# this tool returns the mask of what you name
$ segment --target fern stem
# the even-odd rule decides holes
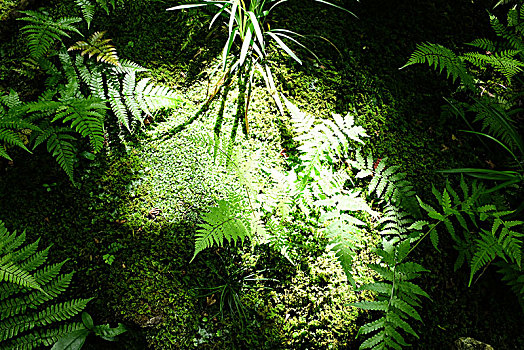
[[[396,269],[398,265],[398,262],[396,262],[393,268],[393,278],[391,291],[390,300],[389,298],[387,309],[386,307],[385,313],[387,314],[391,305],[394,295],[396,280],[395,275],[396,277]]]
[[[418,246],[420,242],[432,232],[438,225],[444,221],[445,220],[442,220],[432,226],[417,242],[409,251],[406,257]],[[452,214],[449,214],[444,217],[446,218],[448,217]]]

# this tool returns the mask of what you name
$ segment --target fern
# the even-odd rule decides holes
[[[226,171],[234,170],[242,188],[245,192],[241,194],[233,191],[227,194],[227,199],[221,199],[217,200],[216,206],[211,206],[207,208],[207,212],[201,216],[202,223],[200,223],[196,232],[195,251],[191,261],[203,250],[215,246],[236,245],[244,242],[246,238],[257,237],[266,237],[267,235],[265,227],[260,218],[259,214],[252,205],[253,197],[252,181],[249,178],[248,172],[243,170],[236,160],[234,154],[231,149],[225,150],[217,145],[213,137],[204,133],[189,136],[189,140],[193,143],[205,148],[210,155],[214,155],[217,165],[224,165]]]
[[[400,239],[406,238],[407,235],[411,233],[411,238],[414,239],[413,230],[416,226],[412,226],[417,223],[415,222],[410,214],[399,207],[395,205],[391,204],[387,204],[382,211],[382,215],[378,223],[381,226],[380,231],[381,235],[391,235],[396,237]]]
[[[35,125],[23,119],[26,112],[26,107],[20,100],[18,94],[12,90],[6,95],[0,95],[0,157],[11,159],[7,152],[7,147],[12,146],[16,146],[30,152],[26,146],[21,136],[20,131],[24,129],[32,131],[39,131],[40,129]]]
[[[311,217],[315,213],[319,214],[320,233],[328,240],[327,249],[334,251],[350,283],[355,285],[352,273],[352,262],[357,250],[362,248],[365,223],[357,217],[371,216],[375,217],[379,214],[372,210],[362,195],[361,191],[347,189],[347,183],[350,179],[349,174],[344,168],[340,169],[340,165],[351,158],[356,145],[363,143],[362,138],[367,136],[363,128],[355,125],[354,115],[348,114],[344,117],[334,114],[333,120],[323,119],[318,119],[301,111],[285,98],[285,103],[290,113],[295,135],[294,140],[299,144],[297,148],[300,152],[299,161],[288,177],[288,182],[294,185],[287,186],[288,195],[284,197],[292,200],[306,216]]]
[[[433,188],[433,193],[437,201],[439,210],[419,199],[420,205],[435,222],[421,221],[420,227],[427,225],[429,229],[424,236],[430,235],[433,244],[437,249],[438,237],[437,225],[443,224],[453,240],[459,253],[455,267],[456,269],[462,265],[465,260],[471,265],[470,272],[469,285],[471,285],[475,276],[481,269],[485,268],[497,257],[517,265],[520,269],[522,258],[523,241],[524,235],[520,230],[524,222],[520,221],[509,221],[502,219],[511,212],[497,210],[496,206],[491,204],[484,205],[481,197],[484,192],[484,187],[474,182],[469,186],[462,177],[461,180],[462,196],[456,193],[448,182],[442,193]],[[458,233],[460,228],[462,234]]]
[[[60,274],[60,269],[65,262],[53,265],[45,265],[47,257],[47,249],[38,253],[38,242],[24,246],[25,234],[9,233],[0,220],[0,271],[3,271],[5,266],[14,267],[23,273],[15,278],[6,277],[0,272],[0,312],[0,349],[33,349],[50,345],[63,335],[80,328],[80,324],[74,323],[63,323],[84,309],[89,299],[80,299],[54,304],[48,304],[65,292],[71,281],[72,274]],[[47,326],[60,322],[57,327],[51,328]]]
[[[74,17],[61,18],[56,20],[45,14],[33,11],[19,11],[27,16],[18,19],[31,23],[21,28],[21,31],[26,35],[31,55],[36,59],[44,58],[56,41],[61,41],[63,36],[69,38],[70,36],[67,32],[74,32],[81,35],[77,28],[73,24],[80,22],[82,18]]]
[[[121,60],[118,66],[105,67],[84,65],[81,61],[76,63],[79,73],[81,81],[87,84],[92,95],[107,101],[113,113],[117,119],[126,129],[131,130],[131,124],[133,121],[142,123],[142,119],[143,114],[151,115],[155,112],[163,108],[172,108],[180,103],[180,98],[176,92],[166,87],[160,86],[150,82],[150,79],[146,78],[137,81],[136,74],[140,72],[146,72],[147,70],[133,62],[125,60]]]
[[[475,52],[468,52],[461,56],[465,60],[480,68],[488,66],[492,67],[496,71],[500,73],[510,81],[512,77],[522,72],[522,68],[524,63],[514,57],[521,53],[519,50],[506,50],[487,54],[483,54]]]
[[[231,200],[218,200],[216,207],[210,207],[208,212],[202,216],[203,223],[200,224],[196,234],[195,251],[191,261],[195,258],[198,253],[207,248],[214,246],[224,246],[226,242],[230,244],[236,244],[245,240],[245,238],[251,236],[251,227],[244,218],[239,197]]]
[[[516,27],[515,19],[512,22],[511,16],[508,21],[510,25],[507,27],[502,24],[496,16],[490,14],[490,23],[493,29],[498,36],[506,41],[514,50],[521,51],[524,49],[524,43],[522,40],[522,33],[514,32],[510,27]],[[524,15],[520,12],[518,21],[521,22],[524,20]],[[511,10],[507,15],[511,15]]]
[[[492,99],[488,97],[484,97],[480,99],[474,99],[474,103],[469,108],[469,110],[476,113],[476,116],[473,122],[480,122],[482,125],[482,129],[492,135],[513,150],[518,149],[524,156],[524,143],[519,133],[514,121],[510,115],[511,111],[507,111],[504,105],[496,102]]]
[[[376,272],[383,281],[360,286],[359,291],[367,290],[377,294],[377,300],[352,303],[351,305],[366,310],[373,310],[382,312],[383,316],[376,320],[368,323],[360,328],[358,334],[368,335],[367,339],[361,344],[360,349],[401,349],[405,346],[409,346],[401,332],[407,333],[418,338],[417,334],[408,322],[411,318],[421,322],[421,318],[416,308],[420,306],[421,298],[430,296],[411,280],[419,277],[421,273],[429,271],[420,265],[412,262],[404,262],[410,250],[409,241],[405,240],[396,247],[384,241],[384,249],[375,250],[386,266],[371,263],[370,268]]]
[[[51,123],[58,121],[65,123],[71,122],[71,128],[77,132],[83,137],[89,138],[92,147],[95,153],[102,148],[104,140],[104,134],[103,123],[106,106],[99,98],[88,98],[64,99],[57,101],[44,101],[30,104],[29,112],[34,112],[45,111],[54,114]]]
[[[91,22],[93,20],[95,12],[95,7],[93,3],[91,1],[87,0],[75,0],[75,4],[76,3],[78,7],[80,7],[83,17],[87,24],[87,27],[89,30]]]
[[[120,64],[116,49],[112,44],[110,44],[111,39],[104,39],[103,35],[107,32],[103,31],[101,32],[95,32],[89,37],[87,41],[78,41],[68,49],[68,51],[81,50],[81,55],[87,55],[90,57],[95,56],[97,60],[117,66],[121,65]]]
[[[357,219],[346,214],[347,215],[341,215],[340,218],[330,222],[323,231],[329,241],[326,249],[334,251],[348,280],[354,288],[356,284],[352,274],[353,260],[357,253],[357,251],[363,247],[363,241],[364,231],[363,229],[364,223]]]
[[[494,263],[498,268],[498,272],[502,275],[502,280],[508,284],[517,297],[520,304],[524,312],[524,272],[521,267],[520,267],[515,264],[511,264],[504,261],[498,261]]]
[[[367,190],[369,195],[373,195],[383,200],[388,203],[398,206],[408,211],[412,215],[416,217],[419,215],[419,209],[415,199],[415,193],[411,184],[407,179],[406,173],[400,171],[400,166],[388,166],[387,157],[375,160],[370,152],[364,157],[359,150],[357,152],[355,158],[349,162],[354,169],[358,170],[356,177],[361,178],[371,177]]]
[[[71,135],[71,129],[66,127],[59,127],[48,125],[41,134],[40,134],[35,138],[34,145],[36,147],[44,142],[46,142],[48,152],[55,158],[60,166],[66,173],[72,181],[73,179],[73,172],[76,153],[76,149],[73,143],[77,139]]]
[[[414,64],[422,64],[426,63],[441,73],[445,68],[447,79],[451,76],[453,83],[458,79],[469,89],[474,89],[474,80],[467,70],[462,58],[449,49],[439,44],[424,43],[422,44],[418,44],[416,49],[412,54],[408,61],[401,69]]]
[[[484,230],[481,231],[478,238],[475,243],[474,255],[471,261],[471,270],[469,284],[470,286],[474,276],[481,268],[486,267],[498,256],[508,262],[518,265],[519,269],[522,259],[522,240],[524,234],[514,231],[513,227],[518,226],[522,226],[524,222],[518,221],[510,222],[504,221],[500,219],[496,219],[493,224],[492,231]],[[498,227],[502,228],[498,233]]]
[[[81,55],[73,57],[66,51],[62,43],[59,50],[54,52],[53,43],[69,36],[68,32],[80,32],[72,25],[81,20],[77,18],[63,18],[55,20],[47,15],[28,11],[22,20],[30,23],[22,29],[26,34],[32,55],[44,71],[49,75],[45,82],[48,89],[43,93],[38,102],[30,103],[20,103],[17,95],[2,96],[1,104],[11,103],[13,106],[1,109],[0,132],[0,156],[8,158],[6,145],[14,145],[28,150],[19,132],[20,128],[32,130],[30,138],[34,147],[46,142],[49,151],[72,181],[76,150],[74,144],[76,139],[75,132],[88,139],[94,152],[100,151],[104,143],[104,126],[106,111],[109,107],[121,125],[131,131],[133,120],[143,122],[142,113],[151,114],[161,108],[170,107],[180,101],[172,90],[152,84],[145,78],[136,83],[136,73],[147,71],[131,61],[119,60],[115,48],[103,36],[104,32],[96,32],[85,41],[79,41],[70,47],[69,51],[81,50]],[[88,23],[92,20],[92,10],[89,1],[78,0],[77,4],[81,7]],[[87,54],[89,57],[96,56],[97,60],[109,64],[103,65],[85,60],[82,56]],[[59,60],[47,60],[46,55],[58,55]],[[91,96],[83,94],[87,91],[91,92]]]
[[[285,99],[286,106],[290,112],[295,131],[298,135],[293,139],[301,145],[297,148],[301,152],[300,159],[300,165],[297,170],[300,175],[302,190],[310,179],[319,179],[320,171],[323,163],[333,164],[342,159],[348,159],[350,151],[354,148],[353,144],[363,144],[362,138],[367,136],[363,128],[359,126],[354,125],[354,116],[348,113],[345,117],[335,114],[333,116],[333,121],[325,119],[319,120],[317,124],[316,118],[301,111],[289,101]]]
[[[108,15],[109,15],[111,9],[115,10],[114,9],[116,8],[117,4],[123,4],[123,0],[96,0],[97,3],[101,6],[103,10],[105,10]]]

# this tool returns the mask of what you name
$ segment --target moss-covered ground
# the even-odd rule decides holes
[[[309,225],[295,219],[292,229],[302,257],[293,264],[264,245],[236,250],[225,248],[205,250],[192,263],[194,232],[200,212],[227,191],[239,188],[233,175],[213,163],[213,158],[191,137],[213,127],[216,105],[204,116],[180,131],[176,127],[191,118],[205,99],[211,67],[220,53],[225,35],[221,29],[208,30],[209,15],[202,12],[165,12],[175,1],[131,0],[119,6],[108,16],[100,10],[94,24],[108,32],[123,59],[128,58],[150,69],[153,80],[178,90],[181,102],[177,109],[161,114],[141,132],[97,155],[96,161],[80,158],[77,164],[77,187],[73,186],[46,152],[18,153],[12,163],[2,162],[0,182],[0,217],[11,230],[26,230],[31,239],[42,237],[43,245],[53,245],[51,256],[56,262],[68,258],[68,268],[75,271],[74,296],[94,297],[88,308],[96,322],[125,323],[131,330],[113,347],[125,349],[299,349],[357,349],[357,328],[371,316],[346,305],[361,296],[350,288],[334,255],[325,251],[326,243],[314,235]],[[422,198],[430,196],[431,184],[441,185],[443,177],[434,171],[460,165],[480,163],[490,160],[477,157],[470,139],[459,132],[461,121],[440,118],[440,107],[454,87],[425,66],[399,70],[419,42],[430,41],[456,48],[490,30],[485,13],[490,1],[337,1],[358,15],[359,20],[316,2],[290,1],[273,15],[271,24],[311,35],[309,44],[320,58],[318,62],[299,50],[305,62],[301,66],[285,55],[271,54],[271,63],[283,94],[307,111],[319,116],[352,111],[370,136],[366,145],[378,159],[386,157],[406,170]],[[447,349],[459,336],[471,336],[493,345],[495,349],[524,349],[524,319],[513,296],[490,271],[472,287],[467,289],[468,271],[453,272],[454,250],[438,253],[424,243],[415,255],[431,272],[421,283],[433,299],[425,303],[422,313],[424,324],[419,324],[420,339],[413,339],[414,349]],[[249,167],[285,167],[284,154],[293,152],[288,121],[281,117],[259,80],[250,108],[250,137],[238,136],[238,158]],[[24,63],[16,59],[23,49],[17,35],[18,21],[2,25],[0,88],[12,87],[31,97],[31,83],[18,74]],[[241,298],[249,311],[243,323],[228,312],[220,314],[220,297],[209,288],[240,281],[249,273],[258,277]],[[71,1],[56,0],[34,4],[60,16],[75,10]],[[106,342],[91,340],[89,348],[108,349]],[[226,104],[226,116],[234,112],[234,95]],[[256,175],[252,180],[263,185],[267,179]],[[363,251],[361,264],[372,258]],[[336,48],[317,37],[329,38]]]

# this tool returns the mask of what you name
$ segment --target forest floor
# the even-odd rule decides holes
[[[108,148],[93,161],[79,158],[75,188],[46,152],[21,153],[0,172],[0,219],[12,230],[27,231],[30,240],[42,237],[42,246],[53,245],[50,255],[54,262],[69,258],[68,268],[75,271],[73,294],[80,297],[95,297],[87,309],[97,322],[124,323],[131,329],[115,347],[125,349],[233,349],[358,349],[357,329],[371,316],[346,305],[360,297],[349,287],[334,255],[325,251],[326,243],[311,233],[311,227],[298,220],[294,222],[295,242],[302,256],[293,264],[266,246],[246,247],[237,255],[226,248],[209,249],[189,264],[194,250],[194,233],[200,212],[227,191],[238,190],[234,177],[213,162],[213,158],[192,136],[213,130],[215,106],[207,114],[180,131],[175,128],[191,118],[207,96],[209,74],[222,49],[224,32],[206,28],[210,16],[197,12],[165,12],[175,1],[129,1],[108,16],[100,10],[94,22],[98,30],[107,30],[122,58],[130,59],[149,69],[152,80],[177,90],[181,104],[171,112],[159,114],[141,133],[125,137],[125,142]],[[400,70],[417,44],[428,41],[457,48],[489,31],[486,1],[392,1],[364,0],[360,2],[338,1],[358,15],[357,19],[315,2],[291,1],[276,12],[271,25],[328,38],[338,49],[320,39],[310,42],[320,61],[307,58],[301,66],[285,55],[273,54],[270,60],[283,94],[304,110],[319,117],[352,112],[369,135],[365,146],[378,158],[387,158],[407,172],[421,198],[431,197],[431,185],[440,186],[446,180],[437,170],[484,163],[494,156],[477,152],[471,140],[459,132],[461,121],[441,118],[440,108],[454,87],[425,66]],[[455,252],[445,240],[441,253],[435,251],[428,242],[418,249],[416,258],[431,271],[420,284],[432,298],[424,304],[421,312],[424,323],[418,325],[420,339],[412,339],[413,349],[449,349],[454,340],[465,335],[489,343],[496,349],[524,349],[524,318],[515,298],[490,269],[475,285],[467,288],[468,270],[453,272]],[[286,152],[293,153],[288,120],[280,117],[271,99],[259,81],[249,111],[251,134],[237,136],[237,159],[247,167],[271,167],[284,170]],[[13,21],[1,26],[0,87],[28,91],[32,83],[15,74],[20,67],[19,22]],[[241,297],[250,311],[244,322],[220,311],[220,302],[210,288],[229,283],[239,283],[251,272],[272,280],[258,282]],[[56,15],[71,14],[72,1],[54,0],[41,5]],[[235,95],[227,102],[225,115],[233,114]],[[92,341],[88,348],[105,349],[108,343]],[[259,174],[254,180],[263,186],[268,180]],[[371,258],[364,252],[361,264]]]

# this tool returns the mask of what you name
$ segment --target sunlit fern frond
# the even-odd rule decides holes
[[[116,49],[112,44],[110,44],[111,39],[103,37],[106,31],[102,31],[93,33],[86,41],[79,41],[69,47],[68,51],[79,50],[81,51],[81,55],[85,55],[87,54],[90,59],[94,55],[98,61],[100,61],[117,66],[120,66],[120,64]]]

